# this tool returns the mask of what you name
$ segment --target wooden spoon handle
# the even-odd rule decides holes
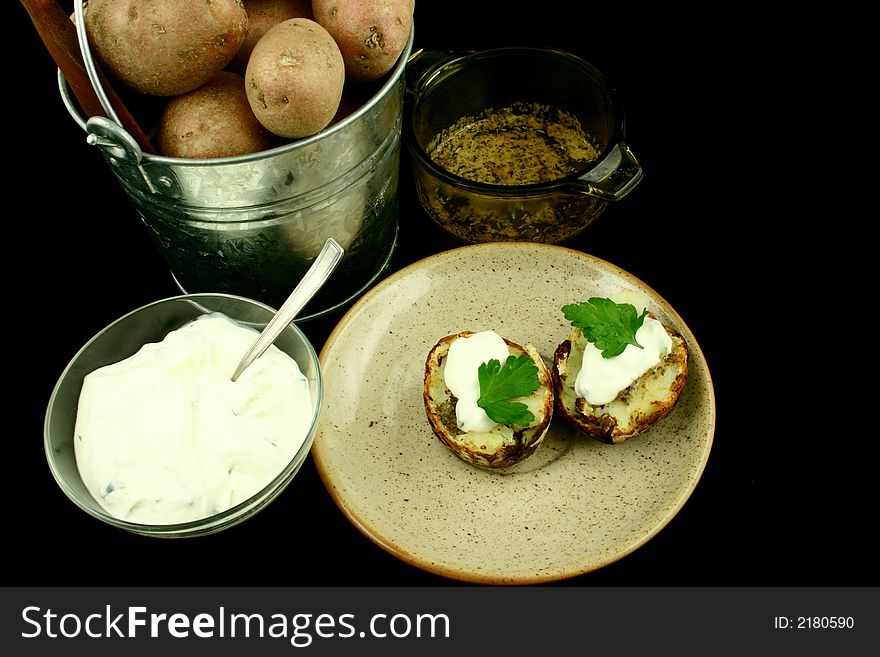
[[[76,27],[70,18],[54,0],[21,0],[50,55],[58,66],[84,112],[89,116],[107,116],[91,83],[83,61],[76,32]],[[143,151],[147,153],[155,153],[153,146],[132,115],[127,109],[104,75],[99,72],[101,84],[124,129],[136,140]]]

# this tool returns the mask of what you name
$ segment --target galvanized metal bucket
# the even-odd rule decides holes
[[[87,133],[87,143],[97,146],[166,260],[180,290],[187,293],[220,292],[248,297],[278,308],[313,261],[328,237],[333,237],[347,252],[331,279],[302,312],[297,322],[324,315],[347,305],[372,285],[387,268],[397,244],[399,167],[406,64],[412,48],[413,32],[400,59],[369,100],[347,117],[315,135],[270,150],[228,158],[193,159],[166,157],[143,152],[135,139],[121,127],[103,90],[88,48],[81,0],[76,0],[75,22],[87,70],[108,117],[83,117],[59,70],[59,92],[69,113]]]

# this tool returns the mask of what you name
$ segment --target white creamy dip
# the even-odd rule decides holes
[[[628,344],[622,353],[612,358],[604,358],[601,351],[592,343],[587,343],[584,352],[582,365],[575,382],[575,392],[578,397],[585,398],[590,405],[599,406],[612,402],[619,393],[650,369],[659,364],[672,349],[672,341],[661,322],[646,316],[643,323],[636,333],[636,340],[643,348]]]
[[[459,337],[450,344],[445,365],[444,377],[447,387],[457,399],[456,416],[458,427],[464,431],[488,431],[497,424],[490,419],[484,410],[477,405],[480,394],[478,372],[479,366],[492,359],[497,359],[502,366],[510,354],[508,347],[503,338],[493,331],[481,331],[466,337]]]
[[[244,353],[251,347],[259,333],[216,312],[202,317],[171,333],[161,342],[147,344],[131,357],[86,375],[80,396],[74,436],[76,461],[85,486],[105,510],[115,517],[136,523],[169,524],[195,520],[221,512],[253,496],[280,473],[306,439],[312,420],[312,404],[308,383],[294,359],[273,345],[233,383],[230,378]]]

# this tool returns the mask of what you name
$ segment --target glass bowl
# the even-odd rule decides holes
[[[280,473],[258,493],[235,506],[209,517],[183,523],[160,525],[139,524],[116,518],[103,509],[86,488],[77,467],[73,441],[78,402],[84,378],[90,372],[133,355],[146,343],[160,341],[170,332],[206,313],[218,312],[260,331],[276,312],[272,308],[247,298],[223,294],[189,294],[159,300],[132,311],[107,326],[83,346],[63,371],[50,397],[44,423],[44,447],[49,467],[57,483],[70,500],[88,514],[110,525],[139,534],[160,537],[185,537],[211,534],[239,524],[265,507],[283,491],[299,470],[308,455],[316,432],[323,399],[323,380],[317,355],[311,343],[297,326],[291,322],[274,344],[296,361],[308,382],[312,405],[312,419],[306,439]]]
[[[407,87],[412,99],[405,136],[411,156],[416,193],[423,208],[435,223],[458,240],[467,243],[507,241],[562,242],[580,233],[599,217],[610,202],[620,200],[635,188],[642,178],[642,169],[624,139],[624,115],[619,99],[600,71],[576,55],[550,48],[510,47],[460,54],[420,51],[411,57],[407,71]],[[593,147],[589,157],[572,158],[556,171],[546,166],[547,156],[540,155],[542,144],[550,143],[550,154],[574,152],[572,138],[561,141],[548,137],[573,124],[579,139]],[[494,152],[481,141],[478,148],[455,141],[454,135],[477,134],[481,140],[488,135],[510,134],[512,141],[530,130],[535,137],[520,147],[518,158],[505,157],[506,144]],[[525,158],[548,170],[533,180],[516,175],[499,183],[484,172],[509,166],[523,168]],[[436,157],[437,142],[456,142],[449,150],[456,166],[449,166]],[[516,108],[511,124],[502,122],[500,108]],[[490,128],[485,119],[494,117],[500,126]]]

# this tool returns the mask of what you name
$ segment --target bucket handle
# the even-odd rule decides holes
[[[74,19],[79,45],[87,75],[107,118],[94,115],[83,122],[74,108],[66,92],[63,75],[59,69],[59,86],[62,92],[62,98],[69,112],[87,132],[87,143],[101,148],[113,163],[128,162],[135,166],[150,193],[154,193],[158,191],[142,167],[143,151],[135,139],[123,128],[123,124],[104,89],[90,51],[84,16],[84,0],[74,0]]]
[[[109,118],[118,125],[122,124],[101,83],[90,51],[84,17],[84,9],[83,0],[74,0],[74,16],[78,40],[86,72],[101,105]]]
[[[95,63],[90,50],[84,15],[84,0],[74,0],[74,25],[75,36],[82,60],[79,67],[84,70],[89,82],[94,98],[107,118],[121,128],[122,132],[132,136],[138,146],[138,156],[135,162],[139,162],[144,153],[154,154],[154,149],[147,136],[140,128],[135,118],[126,107],[123,101],[115,92],[110,81],[103,77]],[[59,86],[67,109],[81,127],[86,128],[86,121],[80,118],[79,112],[68,98],[67,85],[64,80],[63,73],[59,67]],[[126,151],[129,139],[123,138],[117,145],[124,144]],[[89,143],[101,143],[101,139],[89,140]]]
[[[105,117],[94,116],[87,119],[83,118],[71,97],[70,90],[61,70],[58,69],[58,85],[63,104],[76,122],[87,134],[86,141],[89,145],[99,147],[109,162],[116,166],[124,164],[135,168],[139,177],[143,180],[146,190],[152,193],[160,192],[143,167],[143,152],[136,139],[117,123]],[[159,177],[159,183],[170,190],[174,187],[174,181],[170,174]]]
[[[138,165],[142,161],[143,153],[135,139],[120,126],[114,122],[104,117],[96,116],[89,118],[84,125],[88,134],[86,140],[89,145],[101,147],[110,156],[118,160],[128,160]]]
[[[89,118],[84,125],[88,134],[86,140],[89,145],[98,146],[103,150],[110,163],[118,166],[124,162],[136,168],[149,193],[155,193],[159,191],[145,170],[142,163],[143,153],[137,141],[119,125],[105,117],[95,116]],[[173,180],[167,175],[162,175],[157,181],[169,190],[173,187]]]

